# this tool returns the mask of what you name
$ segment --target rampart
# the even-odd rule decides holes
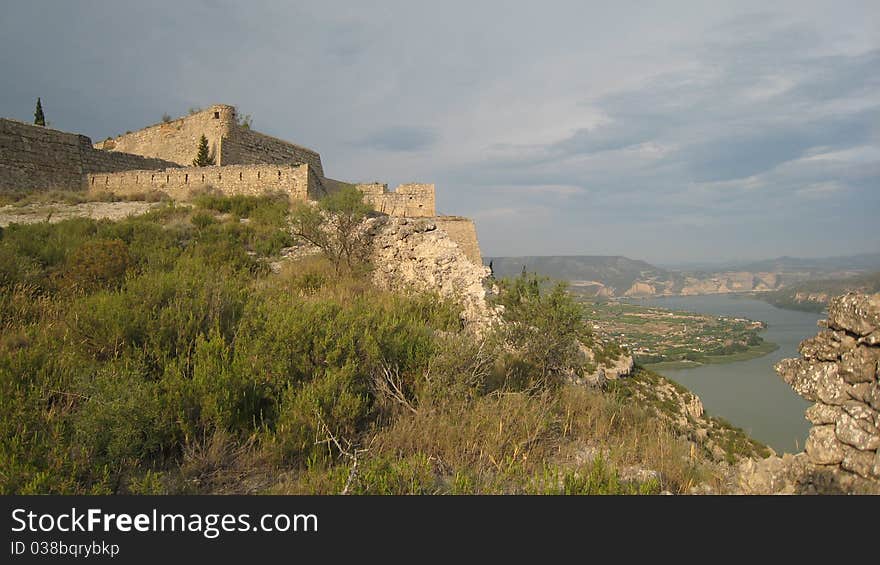
[[[221,153],[222,165],[240,165],[261,163],[278,164],[304,163],[310,165],[315,173],[320,176],[324,175],[319,153],[311,150],[249,129],[235,126],[229,131],[228,136],[222,139]]]
[[[370,202],[377,211],[393,216],[412,217],[432,217],[436,215],[435,204],[435,188],[433,184],[403,184],[398,186],[394,192],[388,191],[387,184],[377,183],[363,183],[354,185],[365,194],[365,201]]]
[[[112,153],[94,149],[90,140],[87,136],[70,133],[7,119],[0,119],[0,191],[51,190],[82,190],[84,186],[84,175],[93,172],[113,172],[134,169],[160,169],[177,166],[171,162],[123,153]]]
[[[482,259],[477,237],[476,228],[473,220],[464,217],[454,216],[439,216],[433,219],[438,228],[444,230],[454,242],[456,242],[470,261],[474,263],[482,266]]]
[[[133,170],[120,173],[88,174],[87,179],[89,190],[106,191],[121,195],[132,195],[156,190],[166,193],[174,200],[188,200],[194,192],[211,188],[225,195],[258,195],[272,193],[285,193],[293,200],[318,199],[320,187],[315,181],[315,174],[308,165],[281,165],[263,164],[259,165],[234,165],[219,167],[190,167],[161,170]]]
[[[216,165],[290,164],[309,164],[318,175],[323,176],[323,170],[319,154],[312,150],[252,130],[239,124],[234,107],[226,105],[214,105],[209,108],[184,117],[153,125],[146,128],[97,143],[95,147],[112,151],[118,151],[171,161],[182,166],[190,166],[196,155],[201,136],[205,136],[208,141],[210,154],[214,159]]]

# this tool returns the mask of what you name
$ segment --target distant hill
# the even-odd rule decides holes
[[[621,256],[546,256],[484,257],[485,264],[491,264],[496,277],[518,276],[523,269],[556,279],[568,280],[576,291],[591,296],[619,297],[628,296],[689,295],[741,292],[775,292],[809,281],[847,281],[852,277],[880,270],[880,252],[846,257],[806,258],[783,257],[703,270],[677,270],[661,268],[642,260],[636,260]],[[867,290],[871,287],[863,285],[856,288]],[[779,293],[779,300],[787,300]]]
[[[571,281],[574,286],[595,290],[595,294],[614,296],[622,295],[638,283],[653,283],[674,284],[677,274],[657,267],[641,260],[635,260],[620,256],[524,256],[520,257],[488,257],[484,259],[485,265],[491,263],[496,277],[518,276],[523,269],[556,279]]]
[[[872,253],[848,256],[817,258],[801,258],[785,256],[773,259],[758,261],[737,265],[735,270],[756,271],[875,271],[880,270],[880,253]]]
[[[762,294],[761,298],[780,308],[784,308],[819,312],[823,311],[827,305],[831,297],[853,291],[868,293],[880,292],[880,272],[840,279],[832,279],[809,281],[802,282],[773,292]]]

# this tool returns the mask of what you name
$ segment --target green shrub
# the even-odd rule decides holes
[[[75,290],[90,292],[100,288],[114,288],[119,286],[124,279],[128,267],[131,261],[127,246],[120,239],[111,240],[96,239],[86,241],[75,250],[69,258],[65,267],[61,274],[61,281],[65,287]]]

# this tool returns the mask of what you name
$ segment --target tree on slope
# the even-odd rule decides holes
[[[41,100],[38,96],[38,98],[34,115],[34,124],[41,126],[46,126],[45,119],[41,103]]]
[[[214,159],[209,153],[208,141],[205,135],[202,135],[200,139],[197,155],[193,161],[193,165],[199,167],[207,166],[215,164]]]

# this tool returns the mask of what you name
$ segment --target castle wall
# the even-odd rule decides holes
[[[208,140],[210,154],[214,156],[216,164],[222,165],[222,155],[221,140],[231,129],[235,120],[235,108],[224,105],[216,105],[188,116],[157,124],[146,128],[97,143],[94,147],[110,151],[127,153],[166,160],[185,167],[191,165],[196,156],[201,136],[205,135]]]
[[[364,193],[364,200],[372,204],[377,211],[393,216],[412,217],[431,217],[436,214],[435,205],[435,188],[433,184],[419,184],[415,183],[399,185],[394,192],[389,192],[385,184],[375,183],[355,184],[355,186]]]
[[[87,181],[90,190],[106,191],[121,195],[139,194],[155,190],[163,192],[176,200],[188,200],[192,193],[210,187],[225,195],[258,195],[281,192],[289,195],[291,200],[305,200],[309,198],[310,176],[309,165],[233,165],[220,167],[191,167],[160,170],[137,170],[105,174],[88,174]]]
[[[477,236],[475,224],[472,219],[456,216],[438,216],[433,219],[438,228],[443,230],[448,234],[451,239],[457,243],[469,260],[478,265],[482,265],[482,259]]]
[[[309,164],[317,174],[323,176],[323,170],[320,157],[317,152],[249,129],[236,126],[229,129],[228,134],[222,141],[222,165],[262,163],[281,164],[302,163]]]
[[[83,190],[85,173],[103,171],[110,172],[131,169],[158,169],[174,166],[174,163],[122,153],[112,153],[93,149],[89,137],[7,119],[0,119],[0,191],[55,190]]]
[[[187,116],[159,124],[97,143],[95,147],[115,152],[122,152],[167,160],[185,167],[190,166],[196,156],[201,136],[205,136],[208,141],[210,154],[214,157],[216,165],[282,164],[309,164],[317,174],[323,175],[320,155],[314,151],[252,130],[238,125],[235,108],[227,105],[214,105],[206,109]]]

